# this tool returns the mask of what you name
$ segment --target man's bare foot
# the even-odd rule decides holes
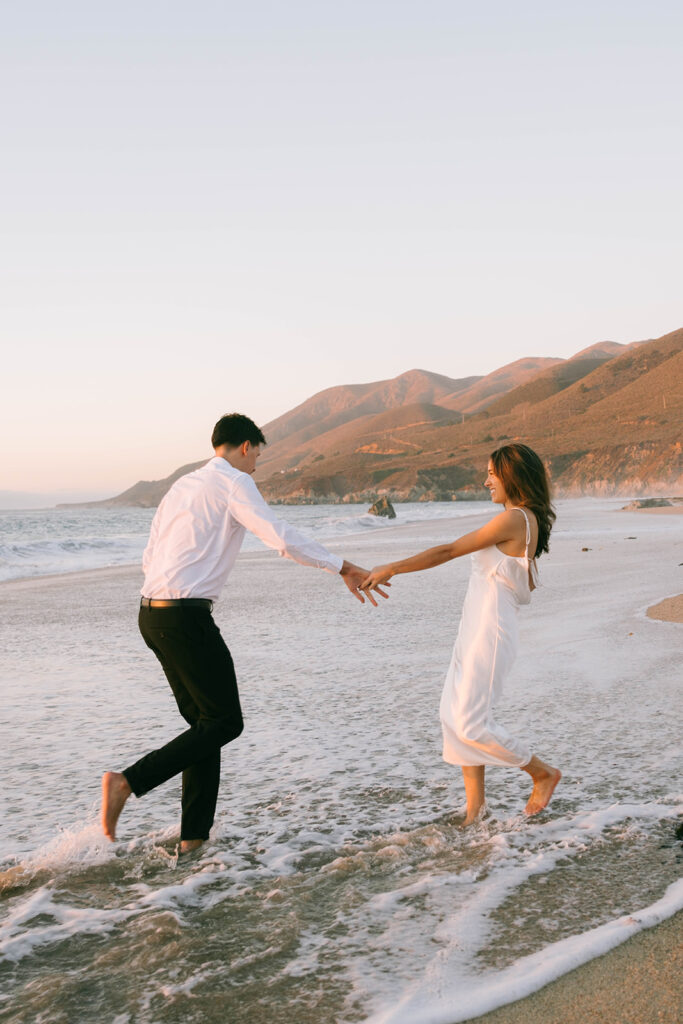
[[[105,835],[111,842],[115,841],[115,835],[116,825],[121,812],[132,790],[126,778],[122,773],[114,772],[104,772],[102,779],[102,810],[101,817],[102,827]]]
[[[526,816],[531,816],[540,812],[548,805],[555,789],[562,777],[561,771],[547,766],[539,772],[533,776],[534,783],[531,795],[525,809]]]
[[[205,841],[201,839],[194,839],[192,840],[182,840],[180,844],[180,855],[190,853],[200,848]]]

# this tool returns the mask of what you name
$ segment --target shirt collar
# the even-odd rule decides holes
[[[232,466],[227,460],[220,456],[215,456],[209,460],[207,464],[207,468],[210,468],[231,476],[237,473],[241,473],[241,471]]]

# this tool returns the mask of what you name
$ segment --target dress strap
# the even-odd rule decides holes
[[[513,506],[507,510],[517,510],[521,512],[524,516],[526,524],[525,552],[525,556],[528,560],[528,550],[531,537],[530,525],[527,513],[524,509],[518,506]]]

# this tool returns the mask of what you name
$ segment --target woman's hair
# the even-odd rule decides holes
[[[534,558],[549,550],[549,538],[556,515],[550,499],[550,487],[547,472],[541,459],[529,446],[519,443],[511,443],[497,449],[489,456],[495,473],[503,483],[507,497],[512,503],[524,505],[534,513],[538,524],[538,539]]]

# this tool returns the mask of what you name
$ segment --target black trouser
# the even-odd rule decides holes
[[[140,607],[139,624],[144,641],[160,661],[177,703],[179,711],[191,727],[164,746],[147,754],[123,772],[136,796],[141,796],[182,771],[182,806],[181,839],[207,839],[213,823],[220,777],[220,748],[242,733],[243,723],[232,657],[207,607],[178,605],[164,608]]]

